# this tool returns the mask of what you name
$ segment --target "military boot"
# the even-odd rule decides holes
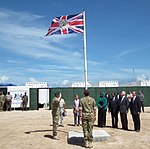
[[[88,147],[91,148],[93,147],[92,141],[89,141]]]
[[[57,136],[53,136],[53,139],[58,140],[59,140],[61,139]]]
[[[84,144],[85,148],[88,148],[89,146],[88,141],[85,141]]]

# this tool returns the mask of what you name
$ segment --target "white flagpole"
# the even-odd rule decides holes
[[[85,89],[87,89],[87,63],[86,50],[86,32],[85,19],[85,11],[83,11],[83,15],[84,25],[84,45],[83,50],[84,48],[84,71],[85,85]]]

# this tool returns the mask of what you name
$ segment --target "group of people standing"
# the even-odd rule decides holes
[[[118,128],[118,113],[120,112],[122,127],[124,130],[128,130],[128,126],[127,113],[130,106],[131,114],[132,114],[135,128],[136,132],[140,130],[140,122],[139,115],[141,106],[139,98],[136,96],[135,91],[132,92],[132,96],[131,100],[128,99],[125,91],[122,91],[120,96],[119,94],[115,95],[115,93],[112,93],[111,96],[107,93],[106,94],[101,92],[99,97],[97,101],[93,98],[89,96],[89,91],[85,89],[84,94],[85,96],[80,99],[78,95],[75,95],[75,97],[73,101],[73,106],[74,122],[74,126],[80,126],[80,121],[82,121],[82,125],[84,137],[84,147],[89,148],[93,147],[92,143],[93,139],[93,134],[92,134],[94,123],[96,119],[96,110],[98,107],[98,127],[102,127],[106,126],[106,118],[107,108],[111,113],[112,123],[112,127],[114,128]],[[53,127],[53,139],[59,140],[58,136],[57,135],[57,128],[60,124],[61,118],[61,113],[65,110],[61,110],[63,106],[64,100],[63,101],[61,95],[58,91],[58,93],[55,93],[55,96],[52,102],[52,107]],[[63,102],[61,103],[62,100]]]
[[[89,96],[89,92],[88,90],[84,90],[84,96],[80,100],[78,95],[75,95],[73,102],[74,125],[75,126],[80,126],[80,121],[82,121],[82,125],[84,137],[84,147],[89,148],[93,147],[92,143],[93,139],[93,134],[92,134],[94,123],[96,119],[96,110],[98,107],[98,127],[105,127],[106,125],[106,121],[107,109],[111,114],[112,124],[112,128],[118,128],[118,115],[120,111],[120,116],[122,127],[122,129],[127,130],[128,130],[128,119],[127,115],[129,111],[129,108],[133,119],[134,125],[134,130],[138,132],[140,131],[140,120],[141,106],[144,113],[144,95],[141,90],[137,96],[135,91],[131,92],[127,95],[125,91],[122,91],[120,95],[119,93],[115,94],[113,91],[109,96],[108,92],[104,93],[100,92],[100,95],[97,100]],[[57,127],[59,126],[59,122],[61,118],[60,114],[62,113],[61,110],[62,106],[63,108],[63,113],[65,110],[64,106],[65,104],[64,100],[62,100],[61,95],[59,92],[57,92],[52,102],[52,107],[53,127],[53,139],[59,140],[59,139],[57,135]],[[63,101],[61,104],[61,100]]]
[[[3,110],[7,111],[11,111],[12,97],[12,96],[9,91],[7,94],[8,95],[4,95],[2,91],[0,93],[0,111],[5,111]]]
[[[112,128],[118,128],[118,115],[120,111],[120,117],[121,121],[122,129],[127,130],[128,130],[128,118],[127,116],[130,109],[130,111],[134,124],[134,130],[138,132],[140,131],[140,120],[141,106],[144,113],[144,95],[141,90],[140,92],[139,90],[139,94],[138,96],[134,90],[131,94],[131,92],[128,94],[127,95],[125,91],[122,91],[121,94],[115,94],[113,91],[110,96],[108,93],[104,94],[105,93],[100,93],[100,95],[97,101],[98,113],[98,126],[101,127],[105,127],[106,125],[106,117],[107,109],[111,114],[112,124]]]
[[[11,94],[9,93],[11,92],[7,92],[6,96],[5,94],[4,96],[3,91],[0,91],[0,111],[11,111],[12,109],[12,105],[11,107],[12,103],[12,98],[13,98]],[[21,98],[22,101],[21,104],[23,112],[25,110],[27,110],[28,98],[28,96],[26,92],[25,92],[23,96]]]
[[[77,125],[80,126],[80,120],[82,120],[82,124],[84,137],[84,144],[86,148],[90,148],[94,146],[92,145],[93,135],[92,133],[94,122],[96,119],[96,104],[95,99],[89,96],[89,91],[87,90],[85,90],[84,93],[85,96],[79,100],[78,95],[75,95],[75,98],[73,102],[73,106],[74,120],[74,125],[77,126]],[[60,113],[61,115],[61,99],[62,101],[61,93],[57,92],[56,92],[52,102],[52,111],[53,129],[53,139],[58,140],[59,140],[59,137],[57,135],[57,128],[59,125],[60,120],[61,118]]]

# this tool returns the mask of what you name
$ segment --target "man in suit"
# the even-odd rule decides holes
[[[119,106],[119,99],[116,97],[114,91],[112,94],[112,98],[111,96],[108,106],[109,104],[108,109],[109,107],[109,112],[111,112],[112,126],[112,128],[118,128],[118,120]]]
[[[122,129],[127,130],[128,130],[128,121],[127,116],[129,105],[129,101],[127,97],[126,96],[126,92],[124,91],[121,92],[121,97],[119,106],[120,110],[120,115],[121,119]]]
[[[136,96],[136,92],[134,90],[132,93],[133,97],[131,99],[130,105],[130,109],[132,116],[134,124],[134,130],[138,132],[140,131],[140,120],[141,106],[141,102],[138,96]]]

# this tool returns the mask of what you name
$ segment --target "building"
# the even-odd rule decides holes
[[[71,87],[85,87],[85,82],[73,82],[71,85]],[[91,87],[92,85],[92,83],[91,82],[87,82],[87,87]]]
[[[150,86],[150,80],[141,80],[137,82],[137,85],[140,86]]]
[[[26,81],[25,86],[28,86],[30,88],[48,88],[48,83],[46,82],[27,82]]]
[[[98,87],[119,87],[119,85],[118,81],[102,81],[98,82]]]

